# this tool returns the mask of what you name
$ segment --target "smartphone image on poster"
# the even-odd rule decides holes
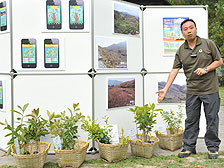
[[[44,64],[45,68],[59,68],[59,40],[57,39],[45,39],[44,42]]]
[[[47,21],[47,29],[61,29],[62,25],[61,22],[62,24],[61,15],[61,1],[59,0],[47,0],[46,3],[46,13],[47,19],[46,17]]]
[[[37,58],[36,43],[36,39],[22,39],[21,42],[21,52],[22,52],[21,54],[22,68],[36,68],[37,64]]]
[[[69,25],[70,29],[84,29],[84,1],[82,0],[70,0],[69,3]]]
[[[3,88],[2,81],[0,81],[0,109],[3,109]]]
[[[0,19],[0,23],[1,31],[3,31],[7,30],[7,14],[6,1],[4,1],[0,3],[0,12],[1,16]]]

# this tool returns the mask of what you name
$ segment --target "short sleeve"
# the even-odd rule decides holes
[[[180,58],[179,49],[178,49],[176,53],[175,58],[173,65],[173,69],[177,69],[180,68],[181,70],[182,66],[182,63]]]
[[[216,61],[221,60],[219,59],[223,57],[219,48],[214,42],[210,40],[209,43],[209,47],[211,51],[213,60]]]

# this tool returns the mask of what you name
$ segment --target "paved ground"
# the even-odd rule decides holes
[[[220,146],[220,151],[224,151],[224,107],[221,107],[219,115],[220,120],[219,135],[219,136],[222,141],[221,145]],[[16,164],[14,158],[10,156],[8,157],[6,157],[4,152],[0,151],[0,166],[7,165],[14,165]],[[163,150],[158,147],[155,152],[154,154],[155,156],[164,155],[175,155],[179,153],[181,149],[177,150],[173,152],[167,150]],[[198,139],[196,151],[197,149],[197,152],[207,152],[207,150],[206,146],[204,142],[204,139]],[[87,154],[86,159],[86,160],[95,159],[100,159],[99,154]],[[55,162],[56,160],[55,155],[48,155],[47,160],[47,162]],[[128,155],[127,157],[131,156],[130,146],[129,148]],[[80,167],[88,167],[88,166],[84,164]]]

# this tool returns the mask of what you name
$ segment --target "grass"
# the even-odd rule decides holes
[[[105,167],[112,168],[118,168],[116,167],[123,168],[133,168],[131,167],[140,168],[178,168],[182,167],[193,168],[223,168],[224,166],[224,152],[220,152],[219,157],[218,159],[208,159],[207,157],[207,153],[199,153],[196,155],[191,155],[190,157],[186,158],[179,158],[175,155],[167,156],[158,156],[147,159],[138,157],[130,157],[127,159],[120,162],[114,163],[108,163],[101,160],[91,160],[85,161],[83,165],[80,167],[91,168],[101,168]],[[59,166],[55,163],[54,163],[49,162],[44,165],[44,168],[59,168]],[[17,168],[14,166],[0,166],[0,168]]]
[[[224,106],[224,87],[219,87],[219,92],[221,100],[221,101],[220,105],[223,106]]]

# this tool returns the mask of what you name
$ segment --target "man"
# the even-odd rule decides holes
[[[166,84],[163,89],[158,91],[158,102],[161,102],[164,98],[169,88],[173,82],[180,69],[183,67],[184,72],[186,77],[187,86],[186,105],[186,112],[185,129],[183,137],[183,150],[177,155],[181,158],[187,157],[193,154],[197,154],[195,149],[199,131],[199,126],[201,105],[203,102],[205,114],[207,127],[206,128],[206,133],[204,137],[207,148],[209,152],[208,158],[218,158],[218,154],[219,146],[221,141],[218,137],[219,118],[218,114],[220,106],[219,89],[218,79],[216,73],[216,69],[223,64],[222,56],[220,51],[213,41],[206,39],[201,38],[197,36],[197,32],[196,23],[191,19],[185,19],[181,24],[181,30],[184,37],[185,41],[179,48],[176,53],[173,68],[170,73]]]

